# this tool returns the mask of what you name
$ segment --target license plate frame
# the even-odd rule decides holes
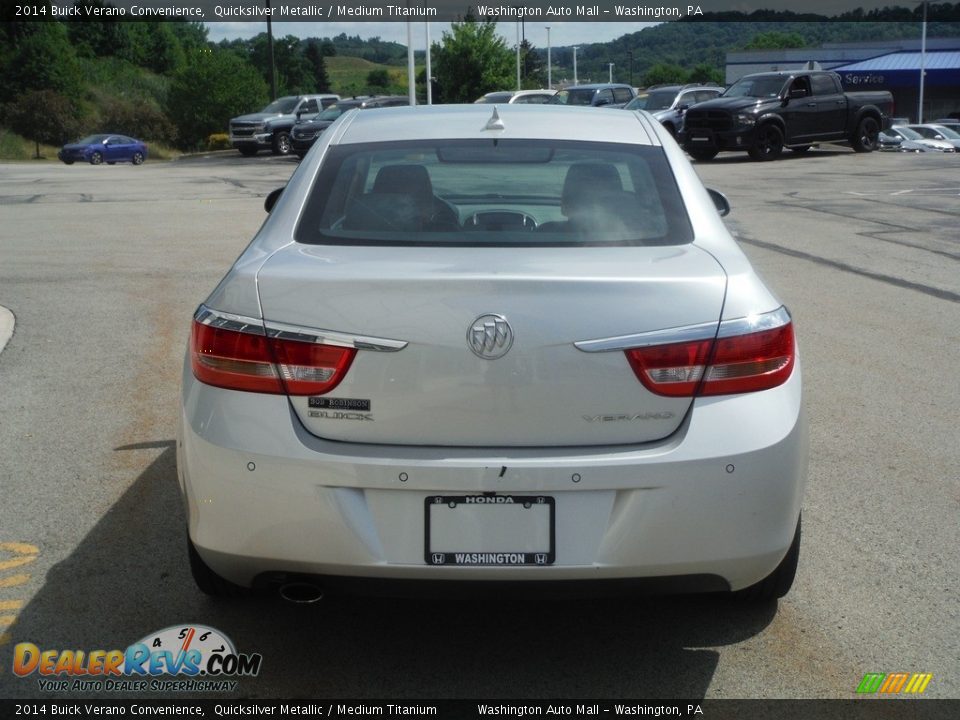
[[[424,499],[424,560],[427,565],[455,567],[541,567],[553,565],[556,559],[556,504],[555,497],[544,495],[494,494],[430,495]],[[485,531],[483,543],[497,543],[488,547],[470,547],[472,529],[475,534]]]

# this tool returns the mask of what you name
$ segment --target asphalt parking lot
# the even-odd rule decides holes
[[[263,196],[285,183],[297,164],[291,159],[221,154],[172,162],[92,167],[51,162],[0,165],[0,305],[12,310],[17,324],[0,358],[0,698],[52,697],[39,689],[36,675],[21,679],[11,672],[14,644],[28,641],[43,649],[117,650],[168,626],[197,623],[221,629],[243,651],[263,654],[262,671],[222,697],[501,698],[850,698],[866,672],[933,673],[926,697],[960,699],[960,552],[960,382],[960,156],[856,153],[830,148],[765,164],[732,154],[696,167],[705,183],[728,194],[734,209],[727,222],[759,271],[792,310],[800,342],[811,426],[811,458],[799,576],[791,594],[777,605],[747,608],[712,598],[519,599],[459,601],[335,600],[304,608],[267,598],[232,603],[212,602],[196,590],[189,575],[175,471],[174,444],[179,377],[191,315],[261,225]]]

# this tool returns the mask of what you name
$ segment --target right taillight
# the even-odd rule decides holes
[[[223,388],[263,393],[298,395],[321,395],[334,389],[344,377],[356,353],[354,348],[266,336],[262,325],[226,320],[201,313],[193,322],[190,347],[191,365],[195,377],[203,383]]]
[[[628,360],[638,378],[648,390],[660,395],[676,397],[708,396],[751,392],[773,388],[783,384],[791,374],[796,357],[793,324],[784,307],[760,317],[721,322],[716,339],[703,339],[629,349],[625,351]]]

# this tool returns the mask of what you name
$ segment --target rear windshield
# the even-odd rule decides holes
[[[674,245],[692,242],[691,228],[678,188],[661,147],[575,141],[473,139],[339,145],[330,149],[312,189],[296,232],[298,242],[317,244],[375,245]]]

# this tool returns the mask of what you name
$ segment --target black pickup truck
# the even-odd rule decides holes
[[[696,160],[710,160],[721,151],[747,151],[754,160],[772,160],[779,157],[785,147],[800,154],[817,142],[848,142],[857,152],[869,152],[877,148],[879,132],[888,127],[893,109],[893,97],[888,91],[844,92],[838,74],[830,72],[789,71],[746,75],[728,88],[720,97],[697,104],[686,111],[681,141],[685,150]]]

